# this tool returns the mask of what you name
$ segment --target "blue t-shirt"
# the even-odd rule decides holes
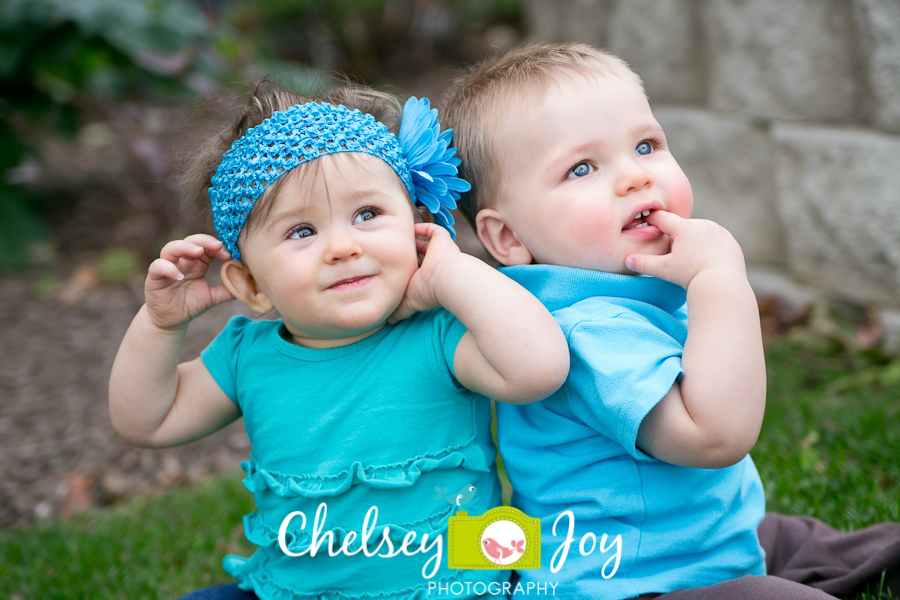
[[[388,326],[352,345],[328,349],[311,349],[291,344],[281,321],[255,321],[236,316],[201,355],[208,370],[225,393],[239,405],[252,447],[249,461],[244,462],[245,485],[254,495],[257,510],[244,518],[245,537],[260,548],[251,558],[225,557],[224,569],[263,600],[306,598],[426,598],[430,582],[446,588],[454,582],[503,582],[510,573],[497,571],[451,571],[447,569],[446,522],[456,507],[436,494],[436,487],[454,494],[474,484],[478,493],[465,508],[474,516],[500,504],[500,489],[494,465],[496,452],[490,434],[490,401],[463,388],[453,375],[452,360],[465,327],[447,311],[439,309]],[[389,525],[392,548],[398,550],[409,531],[417,533],[410,550],[420,549],[423,534],[428,534],[429,543],[442,534],[442,552],[436,573],[426,580],[435,551],[383,558],[364,554],[329,556],[327,534],[333,535],[335,552],[354,531],[355,539],[347,545],[347,552],[361,549],[363,522],[370,507],[379,510],[366,548],[372,553],[382,541],[381,531]],[[309,551],[316,512],[323,501],[327,508],[319,539],[326,538],[315,556],[288,556],[278,545],[278,532],[286,515],[301,510],[307,519],[305,530],[300,517],[291,519],[285,538],[289,552]],[[380,554],[391,552],[384,541]]]
[[[542,521],[542,569],[520,571],[523,582],[558,582],[557,596],[616,600],[649,593],[708,585],[746,575],[765,575],[764,553],[758,542],[757,528],[764,514],[764,496],[761,481],[749,455],[729,468],[710,470],[681,467],[655,459],[635,446],[640,422],[682,376],[681,357],[688,331],[684,289],[661,280],[549,265],[530,265],[501,269],[507,275],[536,295],[554,316],[568,338],[572,368],[563,387],[542,402],[521,406],[497,405],[498,437],[501,454],[515,492],[512,503],[525,513]],[[574,516],[574,540],[558,573],[551,572],[551,561],[558,567],[570,520],[563,515],[552,535],[553,523],[567,510]],[[594,551],[583,557],[578,546],[584,536],[585,551]]]

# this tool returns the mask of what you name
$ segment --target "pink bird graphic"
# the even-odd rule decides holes
[[[497,561],[505,559],[516,553],[520,554],[524,552],[524,546],[525,540],[511,541],[512,548],[504,547],[492,538],[483,539],[484,551],[486,555],[493,558]]]

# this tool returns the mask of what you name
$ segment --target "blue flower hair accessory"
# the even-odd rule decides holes
[[[397,138],[371,115],[325,103],[310,102],[277,112],[234,142],[218,166],[209,191],[215,228],[219,238],[234,259],[241,260],[237,240],[254,203],[270,185],[298,165],[325,155],[346,152],[361,152],[380,158],[392,168],[404,184],[415,204],[425,207],[434,215],[436,223],[448,229],[455,240],[454,219],[449,211],[455,207],[461,193],[472,187],[457,175],[460,162],[450,145],[452,130],[441,132],[436,109],[431,109],[427,98],[418,99],[411,97],[404,106],[399,134]]]

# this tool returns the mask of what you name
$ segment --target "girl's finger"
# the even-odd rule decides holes
[[[224,260],[230,259],[231,255],[225,248],[223,243],[214,237],[206,234],[192,234],[183,240],[195,244],[204,248],[206,252],[209,256],[216,256]]]
[[[439,225],[432,223],[418,223],[414,225],[415,234],[433,239],[440,236],[442,234],[450,236],[448,231]]]
[[[217,305],[227,301],[234,300],[235,298],[227,288],[223,285],[219,285],[210,287],[209,292],[214,305]]]
[[[155,280],[168,279],[175,281],[180,281],[184,279],[184,274],[171,262],[160,257],[152,262],[148,270],[148,277]]]
[[[174,263],[180,258],[184,257],[193,259],[197,259],[205,254],[205,249],[201,246],[195,244],[186,240],[175,240],[167,243],[162,249],[160,253],[160,258]]]

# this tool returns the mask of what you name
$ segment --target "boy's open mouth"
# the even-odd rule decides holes
[[[631,221],[623,227],[623,231],[644,227],[651,226],[647,221],[646,223],[645,217],[649,216],[651,210],[645,210],[636,214],[632,221]]]

